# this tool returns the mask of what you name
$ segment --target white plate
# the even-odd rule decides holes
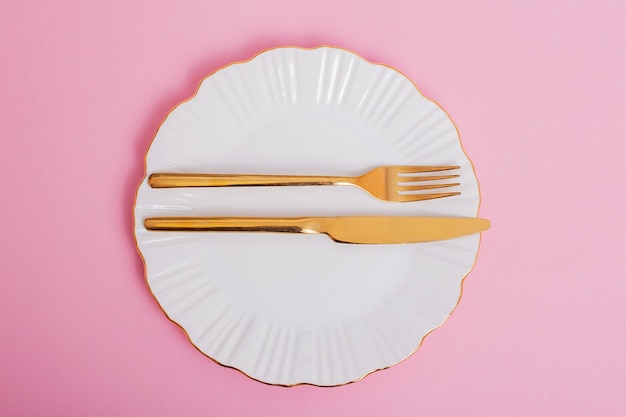
[[[424,336],[447,320],[460,298],[462,281],[475,264],[480,235],[424,244],[376,245],[339,244],[322,235],[256,234],[146,231],[142,224],[145,217],[201,215],[224,216],[394,215],[477,216],[479,191],[473,168],[461,146],[457,131],[447,114],[436,104],[423,97],[409,79],[388,66],[371,63],[344,49],[322,47],[313,49],[279,48],[266,51],[246,62],[224,67],[203,80],[196,95],[174,108],[157,132],[146,157],[146,173],[161,172],[253,173],[282,174],[357,175],[379,165],[460,165],[461,196],[415,203],[391,203],[378,200],[354,187],[263,187],[151,189],[144,178],[138,189],[135,208],[135,232],[137,244],[145,263],[147,283],[164,312],[187,333],[191,342],[202,352],[219,363],[237,369],[255,379],[271,384],[290,385],[302,383],[329,386],[353,382],[376,370],[392,366],[418,349]]]

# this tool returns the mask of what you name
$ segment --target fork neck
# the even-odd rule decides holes
[[[357,178],[351,177],[325,176],[306,176],[304,177],[300,177],[298,181],[290,184],[291,185],[357,185]]]

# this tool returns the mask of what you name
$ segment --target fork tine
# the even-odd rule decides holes
[[[443,193],[421,194],[403,194],[396,196],[398,198],[394,201],[405,202],[411,202],[427,200],[442,198],[459,195],[462,194],[459,192],[451,192],[447,193]]]
[[[410,174],[406,174],[404,175],[400,175],[400,184],[421,181],[444,180],[457,178],[461,175],[456,174],[452,175],[424,176],[413,176]]]
[[[403,186],[399,186],[398,189],[399,192],[406,192],[426,190],[458,186],[461,184],[459,183],[445,183],[441,184],[431,184],[425,185]]]
[[[402,166],[398,168],[398,175],[409,174],[419,173],[426,172],[432,172],[452,170],[461,168],[459,166]]]

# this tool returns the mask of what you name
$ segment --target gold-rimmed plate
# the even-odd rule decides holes
[[[474,265],[478,250],[479,235],[432,243],[393,245],[340,245],[322,236],[148,231],[142,226],[144,218],[168,216],[254,216],[275,217],[365,215],[441,216],[476,217],[479,204],[479,190],[473,167],[463,150],[455,126],[440,106],[424,97],[407,77],[391,67],[371,63],[344,49],[329,47],[308,49],[289,47],[270,49],[245,62],[226,66],[204,79],[195,95],[172,110],[158,131],[146,155],[146,175],[156,172],[357,175],[379,165],[459,165],[460,195],[438,200],[402,204],[380,201],[353,187],[262,187],[151,189],[145,177],[138,189],[134,211],[136,244],[143,258],[148,286],[166,315],[185,331],[193,345],[216,362],[237,369],[258,381],[281,385],[309,384],[331,386],[353,382],[374,371],[394,365],[418,349],[424,336],[447,320],[460,298],[462,281]]]

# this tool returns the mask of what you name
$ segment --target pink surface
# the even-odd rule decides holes
[[[104,2],[8,0],[0,6],[0,135],[0,174],[2,179],[0,261],[0,414],[4,416],[153,416],[373,416],[438,415],[443,416],[626,415],[623,393],[626,382],[626,307],[626,183],[626,80],[626,6],[618,1],[481,2],[421,1],[229,1],[110,1]],[[448,322],[428,337],[420,350],[401,364],[338,389],[303,386],[289,389],[264,385],[212,362],[193,348],[179,329],[166,319],[147,289],[132,236],[131,213],[135,189],[143,174],[143,154],[168,109],[192,94],[201,78],[219,67],[277,45],[315,46],[321,44],[337,45],[397,68],[416,81],[422,92],[445,107],[457,125],[480,180],[483,199],[480,215],[492,220],[493,227],[483,238],[477,266],[465,282],[463,300]]]

